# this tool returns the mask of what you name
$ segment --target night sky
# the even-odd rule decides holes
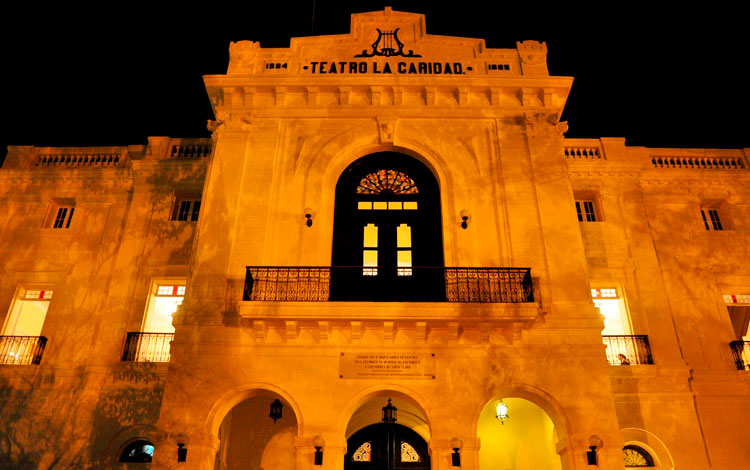
[[[25,10],[1,11],[4,91],[0,137],[0,160],[7,145],[80,146],[146,144],[146,136],[207,137],[206,121],[212,117],[201,75],[226,73],[229,41],[259,40],[264,47],[286,47],[291,36],[347,33],[352,12],[380,10],[388,3],[396,10],[425,13],[428,33],[483,38],[489,48],[514,48],[516,40],[533,39],[547,42],[550,74],[576,77],[563,117],[569,124],[568,137],[625,137],[632,146],[733,148],[750,147],[750,101],[746,67],[750,42],[739,7],[712,2],[692,11],[686,4],[619,2],[579,9],[560,2],[552,10],[536,2],[496,2],[465,0],[450,3],[399,1],[348,2],[316,0],[313,23],[313,0],[259,3],[251,1],[239,5],[207,4],[201,9],[181,5],[170,10],[163,7],[126,5],[78,8],[74,6],[44,7],[32,2]],[[496,5],[497,11],[488,10],[488,5]]]

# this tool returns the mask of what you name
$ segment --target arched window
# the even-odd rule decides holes
[[[626,445],[623,449],[623,456],[626,469],[627,468],[633,468],[654,467],[654,461],[650,454],[644,449],[635,445]]]
[[[332,258],[331,300],[418,301],[436,301],[445,300],[443,265],[442,228],[438,185],[431,171],[416,159],[394,152],[384,152],[367,156],[355,162],[345,170],[337,183]]]
[[[144,440],[137,440],[128,444],[123,450],[120,456],[120,462],[135,463],[146,463],[151,462],[154,450],[154,446],[151,442]]]

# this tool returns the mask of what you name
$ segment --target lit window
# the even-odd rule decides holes
[[[14,301],[3,329],[3,335],[14,336],[40,336],[53,291],[45,289],[21,289],[18,296]]]
[[[198,221],[201,203],[201,199],[177,199],[174,209],[173,208],[172,220],[177,221]]]
[[[143,440],[138,440],[127,445],[123,450],[120,456],[120,462],[133,463],[145,463],[152,462],[152,459],[154,450],[154,446],[151,442]]]
[[[353,454],[350,460],[357,462],[370,462],[371,460],[372,445],[370,441],[362,443]]]
[[[618,294],[618,289],[615,287],[605,287],[601,288],[592,288],[591,291],[594,304],[599,310],[604,317],[604,328],[601,335],[627,335],[631,334],[630,322],[624,300]]]
[[[411,276],[412,274],[411,227],[406,224],[400,224],[397,228],[397,272],[398,276]]]
[[[377,275],[378,257],[378,253],[377,249],[378,245],[378,227],[373,224],[368,224],[364,227],[363,248],[363,275],[369,276],[373,276]]]
[[[421,458],[418,453],[413,446],[406,442],[402,441],[401,444],[401,451],[400,462],[421,462]]]
[[[647,451],[640,447],[635,445],[626,445],[623,449],[623,455],[624,463],[626,468],[633,468],[654,467],[654,461],[650,454]]]
[[[720,219],[719,213],[718,209],[701,209],[701,213],[704,224],[705,230],[712,230],[716,231],[723,230],[722,223]]]
[[[726,304],[750,304],[750,294],[728,294],[723,296],[724,300]]]
[[[42,329],[53,292],[49,289],[20,289],[13,303],[7,316],[1,332],[0,345],[0,364],[39,364],[47,339],[41,336]]]
[[[185,292],[184,280],[179,283],[174,282],[166,283],[156,283],[148,305],[142,329],[143,332],[154,333],[174,333],[174,328],[172,325],[172,318],[178,307],[182,303]]]
[[[594,201],[590,200],[577,200],[575,201],[577,216],[579,221],[593,222],[598,220],[597,219],[595,208]]]

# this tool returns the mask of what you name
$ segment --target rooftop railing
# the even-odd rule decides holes
[[[174,337],[174,333],[156,333],[128,332],[122,359],[122,361],[141,362],[169,362],[171,357],[170,353],[171,343]]]
[[[737,340],[730,343],[730,347],[732,351],[736,366],[738,370],[750,370],[750,341]]]
[[[530,268],[416,267],[394,268],[391,277],[383,267],[255,267],[247,267],[243,299],[247,301],[296,301],[319,302],[343,300],[366,301],[428,301],[502,303],[521,303],[534,301]]]
[[[39,365],[47,342],[47,338],[42,336],[0,336],[0,364],[27,365]]]
[[[606,353],[608,362],[612,365],[628,365],[653,364],[653,360],[647,335],[602,335],[603,343],[607,346]]]

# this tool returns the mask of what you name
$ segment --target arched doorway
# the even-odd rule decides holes
[[[478,422],[477,435],[481,445],[478,455],[480,470],[560,470],[563,466],[556,449],[556,445],[558,437],[552,420],[542,408],[529,400],[511,397],[501,399],[507,408],[508,417],[501,422],[497,417],[497,406],[499,399],[489,401],[481,412]]]
[[[346,432],[347,442],[347,450],[344,463],[344,470],[426,470],[430,468],[430,459],[427,442],[430,438],[430,428],[424,411],[416,402],[409,397],[397,392],[377,392],[364,401],[350,417]]]
[[[219,429],[220,447],[215,460],[214,470],[233,470],[256,469],[292,470],[296,469],[296,456],[295,439],[298,433],[298,423],[292,407],[281,397],[269,391],[258,391],[255,395],[238,403],[225,416]]]
[[[430,468],[430,461],[426,442],[420,435],[407,427],[396,423],[379,423],[370,425],[358,431],[347,440],[347,453],[345,457],[345,470],[426,470]]]
[[[436,179],[428,168],[416,159],[394,152],[381,152],[361,158],[348,167],[339,178],[336,189],[332,259],[331,300],[416,301],[440,301],[445,299],[442,235],[439,189]]]

